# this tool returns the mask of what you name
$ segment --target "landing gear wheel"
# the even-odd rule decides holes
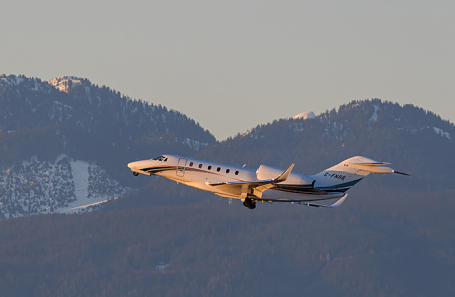
[[[135,176],[138,176],[139,173],[137,172],[133,172],[134,177]]]
[[[256,202],[253,200],[249,198],[246,198],[243,203],[244,206],[250,209],[255,209],[256,207]]]

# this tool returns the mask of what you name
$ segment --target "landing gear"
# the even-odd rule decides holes
[[[243,203],[244,206],[250,209],[255,209],[256,207],[256,201],[249,198],[245,198],[244,202]]]
[[[133,172],[134,177],[135,176],[138,176],[139,173],[137,172]]]

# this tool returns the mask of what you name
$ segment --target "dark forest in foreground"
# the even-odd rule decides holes
[[[0,221],[0,289],[3,296],[275,296],[279,294],[289,296],[308,294],[315,296],[449,296],[455,294],[455,252],[455,223],[444,220],[454,207],[453,191],[433,193],[391,192],[377,187],[369,180],[355,190],[343,206],[335,210],[284,204],[273,205],[261,204],[253,211],[247,209],[236,200],[229,204],[227,199],[203,194],[198,203],[191,205],[161,205],[80,215],[43,215]],[[160,198],[150,195],[147,199],[163,203]],[[160,264],[166,268],[157,270]]]

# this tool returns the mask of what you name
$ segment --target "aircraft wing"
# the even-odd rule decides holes
[[[264,191],[273,187],[277,183],[284,181],[287,179],[295,164],[292,164],[282,173],[275,179],[254,181],[228,182],[206,183],[207,185],[218,188],[217,189],[230,194],[238,196],[245,196],[245,197],[249,194],[261,198]]]

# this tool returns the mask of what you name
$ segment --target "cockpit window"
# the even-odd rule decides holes
[[[167,161],[167,157],[164,156],[161,156],[153,158],[153,160],[162,161]]]

